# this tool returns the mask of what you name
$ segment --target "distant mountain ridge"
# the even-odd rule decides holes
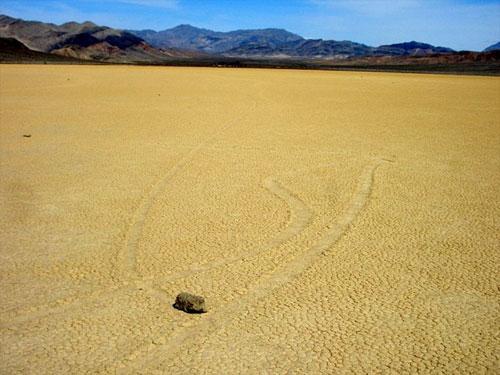
[[[266,45],[277,46],[284,43],[303,40],[301,36],[292,33],[282,29],[273,29],[239,30],[227,32],[218,32],[206,29],[199,28],[189,25],[184,24],[173,28],[157,32],[152,30],[129,30],[129,32],[142,38],[155,47],[165,47],[196,50],[216,54],[228,51],[247,43],[265,44]]]
[[[484,49],[484,52],[489,52],[493,51],[500,50],[500,42],[496,43]]]
[[[237,30],[228,32],[220,32],[199,28],[189,25],[180,25],[173,28],[157,32],[153,30],[129,30],[129,32],[143,39],[155,47],[166,47],[193,50],[233,57],[269,58],[346,58],[360,56],[378,56],[382,55],[397,56],[411,56],[428,54],[455,52],[451,49],[444,47],[436,47],[429,44],[412,41],[411,42],[373,47],[350,41],[341,41],[317,39],[307,39],[282,29]]]
[[[30,49],[16,39],[12,38],[4,38],[0,37],[0,62],[34,62],[43,63],[41,62],[50,63],[77,63],[82,61],[71,58],[43,52],[35,51]]]
[[[448,53],[455,52],[454,50],[449,48],[445,47],[434,46],[426,43],[422,43],[414,41],[409,42],[393,44],[389,45],[384,45],[377,47],[374,51],[373,55],[405,56],[419,56],[429,54],[433,54]]]
[[[68,22],[61,25],[19,19],[0,14],[0,38],[13,38],[27,47],[29,51],[11,41],[3,41],[4,61],[13,61],[5,57],[9,53],[19,56],[27,56],[28,60],[43,57],[31,52],[36,52],[94,61],[129,63],[161,64],[173,61],[193,61],[189,64],[233,64],[238,67],[239,60],[271,61],[288,61],[295,66],[301,61],[331,62],[364,58],[377,64],[400,60],[388,60],[384,58],[398,57],[405,58],[429,56],[430,61],[449,63],[478,63],[497,62],[497,54],[458,54],[451,49],[414,41],[374,47],[355,42],[317,39],[307,39],[286,30],[275,28],[221,32],[198,28],[190,25],[182,25],[158,32],[153,30],[120,30],[98,25],[88,21],[82,23]],[[486,49],[492,52],[499,47],[498,43]]]
[[[36,51],[81,59],[116,62],[142,62],[159,61],[175,57],[188,57],[197,54],[192,52],[184,53],[175,49],[166,50],[158,49],[151,46],[139,37],[126,31],[114,29],[104,26],[100,26],[88,21],[83,23],[71,22],[60,25],[18,19],[0,14],[0,37],[7,38],[14,38],[32,50]]]

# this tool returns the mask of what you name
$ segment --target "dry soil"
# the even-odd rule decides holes
[[[0,372],[41,374],[122,373],[392,373],[499,373],[500,187],[500,78],[378,73],[230,69],[96,66],[2,66],[0,73]],[[204,296],[210,312],[192,316],[174,309],[172,304],[181,290]]]

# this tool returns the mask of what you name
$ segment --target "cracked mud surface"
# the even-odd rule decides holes
[[[500,132],[500,78],[377,73],[177,68],[1,65],[0,70],[0,314],[0,373],[11,373],[289,373],[498,373],[499,358]],[[173,309],[171,305],[180,290],[206,297],[209,313],[192,316]]]

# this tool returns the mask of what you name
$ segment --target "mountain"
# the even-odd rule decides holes
[[[31,50],[76,58],[80,59],[115,62],[146,62],[166,60],[175,57],[193,57],[193,52],[184,53],[175,49],[158,49],[151,46],[139,37],[128,32],[97,25],[91,22],[78,23],[71,22],[60,25],[17,19],[0,14],[0,37],[7,38],[14,38],[22,43]]]
[[[342,60],[330,61],[322,60],[315,63],[326,69],[341,69],[387,71],[414,72],[434,72],[460,74],[473,74],[500,75],[500,50],[486,52],[476,52],[464,51],[447,53],[420,55],[384,56],[367,56],[355,57]]]
[[[349,41],[342,41],[315,39],[306,39],[282,29],[239,30],[227,32],[218,32],[206,29],[197,28],[190,25],[180,25],[173,28],[157,32],[152,30],[129,30],[129,32],[143,39],[155,47],[166,47],[200,51],[232,57],[263,58],[310,58],[314,59],[323,58],[334,59],[370,55],[388,55],[393,56],[422,55],[430,53],[449,53],[454,51],[444,47],[435,47],[429,44],[421,43],[415,41],[404,43],[374,47]]]
[[[83,23],[69,22],[61,25],[17,19],[0,14],[0,38],[14,38],[32,50],[80,59],[98,61],[128,63],[132,62],[157,63],[173,60],[227,58],[272,59],[317,59],[335,60],[366,56],[420,56],[430,54],[447,54],[453,52],[451,49],[413,41],[410,42],[373,47],[354,42],[316,39],[307,39],[282,29],[275,28],[219,32],[187,25],[182,25],[158,32],[153,30],[120,30],[98,25],[88,21]]]
[[[31,50],[22,43],[13,38],[0,38],[0,62],[17,62],[24,61],[22,62],[44,63],[48,62],[53,63],[61,62],[62,63],[77,63],[82,61],[68,57],[55,55],[53,54],[35,51]]]
[[[400,65],[417,65],[421,66],[436,65],[444,66],[457,65],[486,65],[498,71],[500,66],[500,49],[495,51],[483,52],[462,51],[449,53],[439,53],[422,55],[376,56],[372,55],[355,57],[335,62],[335,64],[344,65],[391,65],[395,66]]]
[[[343,41],[303,39],[299,41],[284,43],[278,46],[260,45],[256,43],[246,43],[236,48],[225,52],[224,55],[235,57],[280,57],[325,59],[342,59],[363,56],[416,56],[420,55],[448,53],[455,52],[451,49],[443,47],[435,47],[431,45],[412,41],[410,42],[376,47],[372,47],[362,44],[349,41]]]
[[[489,52],[491,51],[500,50],[500,42],[497,43],[492,45],[484,49],[484,52]]]
[[[456,73],[479,74],[500,74],[500,51],[498,43],[487,48],[488,52],[455,52],[451,49],[414,41],[375,47],[349,41],[306,39],[282,29],[240,30],[228,32],[219,32],[183,25],[159,32],[153,30],[129,31],[100,26],[88,21],[83,23],[69,22],[61,25],[17,19],[0,14],[0,62],[69,63],[99,62],[197,66],[291,68],[310,69],[341,69]]]
[[[413,41],[409,42],[387,45],[380,46],[374,50],[373,55],[405,56],[414,56],[430,54],[443,53],[450,53],[455,51],[451,49],[444,47],[436,47],[432,45]]]
[[[196,50],[209,53],[218,54],[234,49],[244,44],[253,43],[260,45],[267,45],[276,47],[284,43],[303,40],[300,36],[281,29],[238,30],[229,32],[220,32],[194,27],[190,25],[180,25],[173,28],[157,32],[152,30],[145,30],[139,31],[130,30],[131,33],[143,39],[147,42],[156,47],[166,47],[183,49]]]
[[[355,56],[360,56],[367,55],[372,53],[373,48],[365,45],[348,41],[331,41],[308,39],[301,40],[284,43],[277,46],[273,45],[254,43],[245,43],[240,46],[224,52],[224,56],[235,57],[272,58],[297,58],[320,59],[320,58],[339,59]]]

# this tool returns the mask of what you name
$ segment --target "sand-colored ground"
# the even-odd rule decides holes
[[[499,373],[500,193],[500,78],[485,77],[300,71],[96,66],[0,66],[0,374],[163,373]],[[205,296],[210,310],[206,315],[189,315],[171,308],[177,292],[188,291]]]

